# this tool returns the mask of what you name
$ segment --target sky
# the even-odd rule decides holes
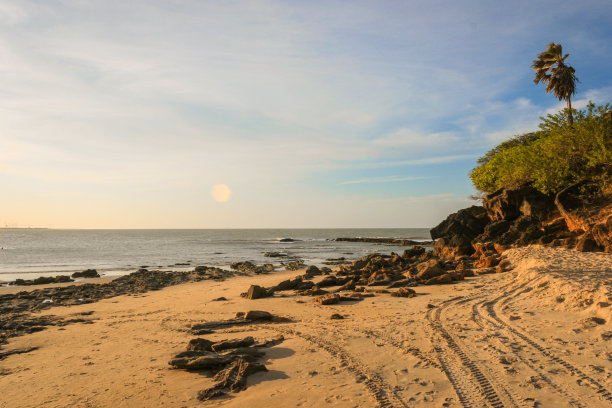
[[[0,226],[67,228],[254,228],[433,227],[454,211],[477,203],[468,197],[476,192],[467,177],[478,157],[508,137],[537,129],[540,116],[560,110],[564,104],[533,83],[532,61],[551,42],[561,43],[580,81],[572,104],[579,109],[591,100],[597,103],[612,102],[612,4],[609,0],[492,2],[487,0],[445,1],[205,1],[170,0],[0,1]]]

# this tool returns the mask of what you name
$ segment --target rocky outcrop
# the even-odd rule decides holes
[[[477,246],[486,243],[497,244],[501,249],[535,244],[571,248],[581,251],[601,251],[612,252],[612,194],[602,191],[600,185],[590,182],[581,182],[567,188],[557,194],[554,198],[541,193],[531,186],[527,185],[514,189],[502,189],[485,197],[481,208],[474,206],[458,211],[431,230],[432,239],[438,239],[434,245],[434,255],[445,260],[458,259],[466,255],[486,258],[477,260],[477,267],[494,267],[493,259],[478,251]]]

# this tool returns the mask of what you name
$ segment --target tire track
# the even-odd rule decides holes
[[[512,293],[502,295],[490,301],[482,302],[488,316],[492,319],[502,328],[508,331],[523,342],[550,360],[562,366],[572,374],[576,376],[583,381],[590,383],[595,390],[596,394],[598,394],[608,401],[612,403],[612,393],[608,390],[596,380],[589,376],[573,365],[542,346],[532,337],[503,320],[495,309],[495,306],[501,301],[514,295],[515,289]]]
[[[320,337],[311,335],[295,330],[288,328],[271,327],[269,328],[281,333],[295,336],[303,339],[323,349],[336,358],[351,372],[359,379],[363,379],[363,383],[367,389],[377,401],[377,405],[382,408],[395,407],[402,407],[407,408],[408,406],[395,391],[392,386],[388,384],[378,375],[371,372],[361,363],[352,357],[341,347],[325,340]]]
[[[515,351],[510,347],[506,346],[508,353],[517,358],[524,364],[538,374],[539,378],[548,384],[556,392],[567,399],[569,403],[577,407],[586,407],[583,403],[577,400],[577,398],[571,395],[562,388],[553,382],[541,369],[534,365],[531,361]],[[472,320],[481,327],[484,328],[484,323],[487,323],[496,329],[503,329],[500,325],[490,320],[481,314],[478,308],[487,301],[486,300],[476,303],[472,307]],[[516,335],[511,337],[516,339]]]
[[[369,329],[365,329],[351,328],[355,331],[369,336],[373,336],[378,339],[382,339],[385,344],[397,349],[403,353],[412,355],[427,366],[432,366],[441,370],[443,369],[438,362],[431,358],[425,355],[421,350],[416,347],[405,347],[400,340],[399,342],[386,334],[386,333]]]
[[[427,313],[427,318],[432,331],[431,341],[440,361],[442,367],[457,393],[460,400],[464,407],[469,407],[483,405],[495,408],[502,408],[508,406],[519,407],[515,399],[503,385],[504,381],[496,378],[498,383],[494,386],[491,378],[487,378],[483,372],[488,371],[480,368],[467,354],[460,346],[458,341],[443,327],[440,316],[443,310],[455,303],[465,303],[480,296],[476,295],[469,298],[461,296],[450,299],[437,308],[430,309]],[[475,380],[476,388],[470,381],[465,379],[470,377]]]

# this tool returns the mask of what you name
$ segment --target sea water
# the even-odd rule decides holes
[[[282,258],[272,258],[263,256],[268,252],[280,252],[302,259],[308,264],[321,265],[326,259],[343,257],[349,259],[355,259],[374,252],[389,254],[393,252],[401,253],[406,247],[360,242],[335,242],[334,237],[361,237],[400,238],[425,241],[430,239],[429,228],[401,228],[397,229],[215,229],[173,230],[73,230],[51,229],[0,229],[0,281],[10,281],[18,278],[31,279],[42,276],[68,275],[76,271],[92,268],[107,276],[127,274],[142,267],[164,270],[190,269],[197,265],[217,266],[227,268],[232,262],[245,261],[279,264]],[[295,242],[280,242],[284,238],[291,238]]]

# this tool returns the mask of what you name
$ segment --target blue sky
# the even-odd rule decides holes
[[[474,204],[467,197],[475,192],[467,176],[478,157],[505,138],[537,128],[538,117],[562,107],[555,98],[533,83],[532,61],[551,41],[562,43],[580,80],[574,106],[612,101],[612,1],[379,1],[375,2],[293,1],[0,1],[0,186],[3,192],[0,207],[0,224],[69,228],[378,227],[426,227],[435,225],[450,212]],[[228,185],[232,196],[224,202],[215,201],[210,191],[219,184]]]

